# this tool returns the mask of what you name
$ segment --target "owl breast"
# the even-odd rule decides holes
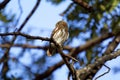
[[[53,39],[60,45],[62,45],[68,38],[68,32],[65,31],[65,29],[61,29],[59,30],[53,35]]]

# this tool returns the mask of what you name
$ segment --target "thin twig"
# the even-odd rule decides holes
[[[16,20],[15,27],[17,26],[21,18],[23,11],[20,0],[18,0],[18,4],[20,11],[18,19]]]
[[[34,80],[41,80],[39,79],[43,80],[45,80],[43,79],[51,75],[53,72],[54,71],[60,67],[64,64],[64,61],[60,61],[62,62],[57,63],[53,66],[48,68],[49,69],[44,72],[45,73],[39,74],[37,75]]]
[[[68,76],[68,80],[70,80],[71,72],[69,72]]]
[[[63,55],[67,57],[68,57],[68,58],[73,60],[77,62],[80,62],[78,60],[71,56],[66,54]]]
[[[41,0],[37,0],[36,4],[30,13],[27,17],[24,22],[23,22],[18,30],[19,31],[23,30],[22,29],[31,17],[34,13],[38,7],[40,3]]]
[[[68,13],[66,12],[70,12],[69,11],[72,7],[74,4],[75,3],[71,3],[64,12],[61,13],[60,16],[63,16]]]
[[[7,64],[9,64],[7,62],[9,58],[9,52],[11,48],[11,47],[14,43],[15,39],[16,41],[17,36],[15,35],[12,40],[10,44],[9,48],[7,48],[5,53],[3,57],[0,59],[0,63],[3,62],[4,62],[3,66],[2,73],[6,73],[8,70],[8,65]],[[23,22],[18,30],[18,32],[20,32],[28,21],[36,10],[39,5],[41,0],[37,0],[36,4],[30,13],[26,18],[24,22]],[[3,74],[2,77],[5,77],[7,75]],[[5,66],[7,65],[7,67]]]
[[[99,37],[97,37],[88,41],[87,41],[85,45],[83,45],[76,47],[74,51],[71,53],[70,54],[70,55],[75,56],[82,51],[88,49],[90,47],[102,42],[103,41],[116,35],[118,34],[110,33],[108,33]]]
[[[109,68],[108,66],[104,64],[104,65],[108,70],[102,74],[95,78],[95,80],[96,80],[101,77],[110,72],[111,68],[110,70],[110,66]]]

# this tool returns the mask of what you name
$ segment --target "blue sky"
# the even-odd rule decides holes
[[[53,5],[50,3],[46,2],[46,0],[42,0],[39,7],[35,13],[28,22],[25,26],[23,30],[21,31],[23,32],[27,32],[29,27],[31,29],[32,29],[29,34],[37,36],[41,36],[48,37],[50,36],[51,32],[55,26],[56,22],[59,22],[57,21],[62,20],[62,18],[59,14],[63,12],[71,2],[70,0],[67,0],[63,3],[58,6],[54,5]],[[114,74],[112,68],[118,66],[119,68],[120,62],[120,57],[119,57],[115,59],[107,62],[106,65],[108,65],[111,69],[110,73],[109,73],[98,79],[99,80],[118,80],[118,79],[120,75],[120,73]],[[31,1],[25,0],[20,0],[21,2],[22,7],[23,11],[23,13],[18,26],[15,26],[18,28],[19,26],[24,20],[31,10],[35,4],[36,0]],[[65,65],[63,66],[59,69],[54,72],[55,76],[54,75],[54,80],[67,80],[67,75],[66,75],[68,71],[67,67]],[[19,13],[19,6],[18,8],[17,1],[19,0],[12,0],[8,5],[8,7],[6,11],[6,12],[10,13],[9,12],[17,14],[18,17]],[[31,58],[29,58],[30,55],[29,54],[25,54],[25,57],[21,59],[21,62],[23,62],[28,65],[30,64]],[[99,74],[95,76],[97,76],[103,73],[107,70],[107,69],[103,67],[98,73]],[[45,43],[43,42],[38,41],[37,40],[36,45],[42,45]],[[74,44],[75,46],[79,43],[76,39]],[[24,61],[24,59],[25,61],[27,57],[28,61],[25,62]],[[16,52],[15,53],[16,55]]]

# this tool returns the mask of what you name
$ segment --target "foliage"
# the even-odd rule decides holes
[[[89,12],[88,10],[77,4],[72,2],[72,3],[69,4],[73,4],[72,6],[67,8],[63,14],[69,25],[69,30],[70,34],[69,39],[67,42],[68,45],[71,46],[74,44],[74,39],[78,40],[85,43],[86,42],[90,40],[94,39],[107,33],[113,32],[114,33],[118,33],[120,30],[120,1],[118,0],[83,0],[93,7],[93,11]],[[42,46],[45,46],[42,50],[34,50],[26,48],[14,49],[9,52],[10,54],[9,53],[10,58],[8,60],[8,70],[5,74],[11,73],[10,72],[18,69],[23,71],[18,75],[6,76],[4,78],[6,77],[6,79],[9,78],[14,80],[19,79],[33,79],[40,74],[44,73],[47,70],[52,66],[56,65],[57,67],[58,65],[57,64],[60,60],[57,61],[58,57],[58,55],[57,54],[49,58],[45,55],[46,51],[46,47],[46,43]],[[101,44],[96,44],[94,47],[92,46],[85,50],[84,51],[84,57],[80,55],[77,55],[77,57],[80,61],[81,65],[79,67],[77,64],[75,65],[79,70],[79,68],[87,65],[94,62],[96,58],[97,58],[103,55],[103,50],[107,48],[108,44],[107,44],[99,43]],[[4,10],[0,11],[0,27],[2,26],[2,29],[1,27],[0,32],[4,32],[5,33],[9,32],[9,27],[4,27],[11,25],[8,23],[14,23],[16,19],[14,14],[12,15],[7,14],[3,11],[6,9],[2,9]],[[17,38],[15,43],[22,44],[29,44],[33,45],[38,41],[32,40],[34,39],[29,39],[19,36]],[[28,55],[31,55],[31,64],[27,65],[25,64],[20,62],[20,61],[27,53],[31,53]],[[0,40],[0,44],[10,43],[12,37],[10,36],[6,37],[1,37]],[[46,0],[46,2],[51,2],[52,4],[57,6],[57,5],[61,4],[66,0]],[[6,49],[7,48],[0,48],[0,52],[4,53]],[[16,56],[12,56],[13,53],[14,55],[14,51],[15,49],[18,50]],[[53,75],[51,71],[51,76],[49,77],[44,77],[49,80],[49,79],[53,78]],[[0,58],[5,54],[1,55],[0,53]],[[52,60],[54,61],[50,63],[50,60]],[[69,50],[66,50],[66,52],[69,52]],[[36,54],[38,53],[42,54],[40,55]],[[62,65],[59,66],[60,68]],[[20,75],[23,74],[24,72],[24,75]],[[57,69],[56,67],[55,71]],[[31,32],[26,32],[29,33]]]
[[[64,1],[66,0],[45,0],[52,3],[55,5],[57,5],[63,2]]]
[[[119,22],[120,22],[120,18],[119,9],[120,9],[119,0],[112,1],[114,0],[109,1],[109,4],[107,0],[91,0],[93,1],[89,1],[89,4],[93,7],[93,11],[91,12],[89,12],[82,7],[78,5],[72,6],[75,8],[67,15],[67,19],[70,25],[70,31],[71,35],[70,36],[70,40],[71,38],[74,39],[76,37],[81,39],[81,37],[82,37],[82,40],[86,40],[85,41],[93,39],[99,36],[109,32],[118,32],[120,27]],[[99,44],[94,47],[87,50],[86,51],[86,55],[88,63],[89,61],[93,61],[92,59],[94,59],[96,55],[98,55],[102,53],[103,52],[102,50],[100,51],[99,49],[104,47],[106,47],[101,44]],[[89,36],[90,36],[89,38],[80,36],[81,33],[85,34],[90,32]],[[78,36],[80,37],[77,37]],[[90,59],[91,57],[91,60]]]

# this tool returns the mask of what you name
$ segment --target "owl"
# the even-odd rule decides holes
[[[56,25],[55,29],[52,31],[51,38],[53,40],[56,42],[57,42],[57,45],[58,43],[61,47],[63,44],[68,38],[69,37],[68,26],[66,22],[62,20],[62,21],[57,22]],[[52,56],[55,52],[56,54],[57,49],[54,43],[52,42],[50,42],[50,45],[47,51],[47,55],[50,56]]]

